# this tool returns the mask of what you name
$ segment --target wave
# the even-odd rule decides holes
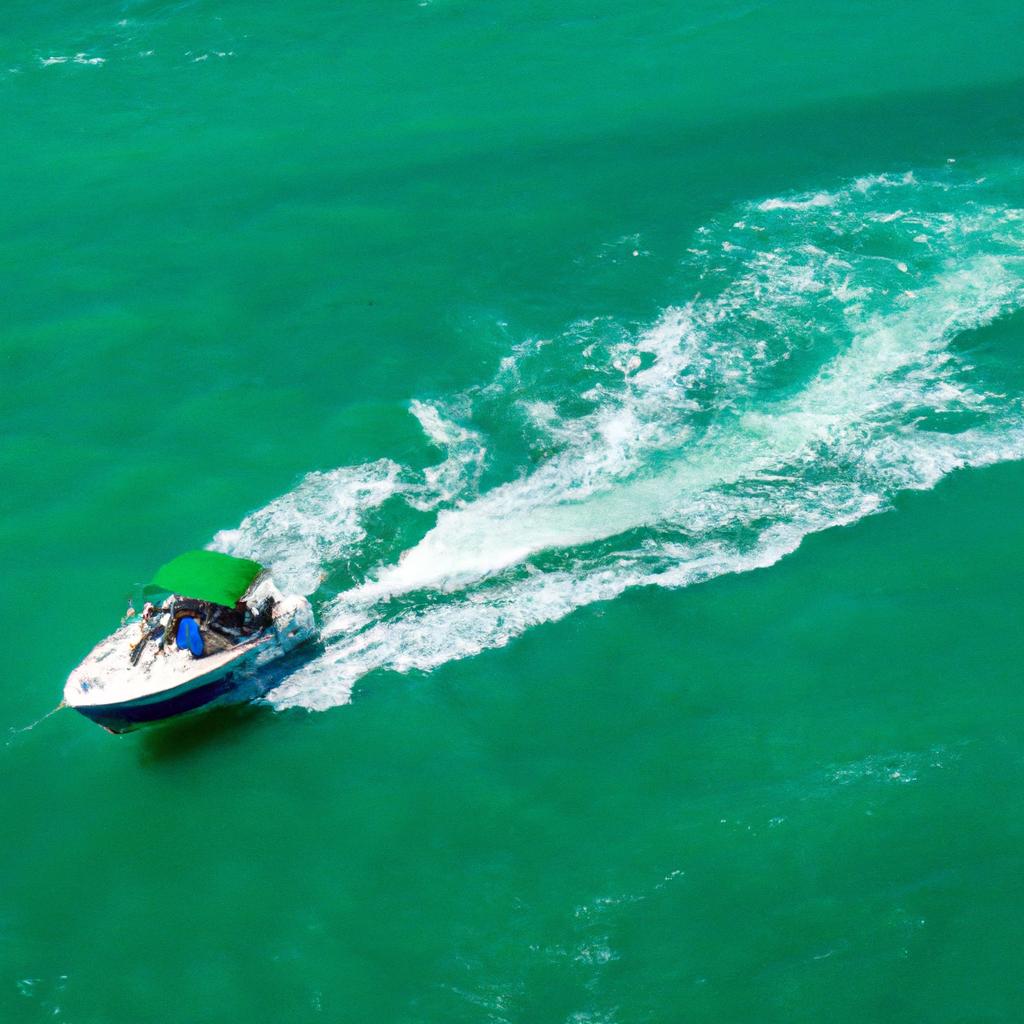
[[[901,490],[930,488],[951,470],[1024,456],[1022,401],[970,363],[963,341],[972,332],[1024,306],[1024,210],[991,200],[991,185],[954,179],[948,171],[927,179],[910,174],[863,177],[836,189],[758,200],[698,230],[681,271],[690,299],[639,330],[604,319],[574,324],[557,338],[524,340],[502,361],[493,380],[444,401],[412,401],[426,444],[445,453],[443,461],[421,472],[386,460],[309,475],[296,490],[247,517],[238,529],[217,534],[215,546],[268,563],[284,584],[312,594],[340,560],[357,563],[367,554],[366,514],[386,503],[394,516],[436,516],[418,543],[365,573],[361,582],[321,601],[324,651],[269,694],[274,706],[322,709],[347,701],[355,682],[373,670],[424,670],[504,644],[532,627],[644,584],[677,587],[773,564],[813,532],[850,523],[886,507]]]

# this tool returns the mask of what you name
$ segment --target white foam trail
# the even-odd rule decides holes
[[[855,521],[884,507],[899,490],[930,487],[954,469],[1024,456],[1024,417],[1020,397],[985,390],[956,350],[956,339],[1024,305],[1024,222],[1021,211],[985,204],[970,190],[906,175],[864,177],[839,190],[761,201],[702,231],[692,268],[696,285],[710,296],[667,310],[655,325],[636,333],[602,321],[575,325],[562,339],[518,345],[490,384],[442,405],[415,403],[412,408],[431,444],[447,452],[443,463],[421,475],[389,469],[387,489],[420,510],[438,508],[436,523],[417,545],[321,610],[326,651],[271,694],[274,705],[325,708],[346,700],[356,680],[375,669],[424,670],[504,644],[528,629],[639,585],[685,586],[723,574],[768,566],[796,548],[808,533]],[[464,424],[477,409],[518,421],[545,455],[536,468],[473,499],[487,450],[481,431]],[[248,523],[253,546],[293,517],[291,495],[278,510]],[[300,542],[305,571],[338,549]],[[286,530],[278,554],[285,564],[295,556]],[[346,543],[359,545],[358,528],[349,526]],[[333,537],[334,523],[307,531]]]
[[[714,430],[666,470],[634,482],[620,483],[621,474],[651,448],[657,422],[642,422],[637,408],[605,410],[596,426],[605,444],[571,449],[526,478],[496,489],[467,507],[440,512],[435,529],[363,591],[375,597],[429,586],[456,585],[504,569],[546,549],[574,547],[676,517],[692,496],[792,462],[813,445],[838,441],[849,428],[891,408],[897,412],[924,398],[929,382],[943,383],[944,393],[932,389],[932,406],[977,401],[969,391],[942,381],[945,346],[955,335],[989,322],[1005,310],[1021,304],[1024,293],[1019,275],[996,258],[976,258],[922,292],[912,309],[869,321],[849,346],[794,398],[749,413],[724,430]],[[676,356],[654,364],[642,395],[646,400],[693,358],[685,344],[678,344]],[[675,335],[680,343],[693,333],[686,318],[673,313],[654,334],[660,338]]]
[[[271,568],[278,585],[290,592],[312,594],[319,586],[327,565],[340,559],[367,536],[361,520],[368,510],[379,506],[398,491],[399,466],[386,459],[364,465],[308,474],[297,488],[246,517],[237,529],[219,531],[210,547],[241,557],[252,558]]]
[[[764,201],[759,205],[758,209],[764,212],[779,210],[804,210],[814,207],[826,207],[834,205],[837,197],[829,193],[821,192],[806,198],[795,199],[791,198],[772,198]]]
[[[524,579],[499,584],[484,592],[471,592],[457,602],[411,610],[392,619],[359,617],[350,606],[347,624],[343,607],[336,608],[330,625],[339,631],[323,656],[290,678],[270,696],[276,707],[299,706],[321,711],[348,701],[356,681],[374,670],[429,671],[447,663],[502,646],[533,627],[558,620],[588,604],[615,599],[627,589],[647,585],[683,587],[724,575],[768,567],[797,549],[807,534],[853,522],[879,510],[880,497],[839,486],[803,492],[800,501],[790,501],[794,518],[764,528],[747,550],[717,539],[692,544],[666,543],[646,549],[642,558],[635,553],[621,553],[604,568],[575,563],[569,569],[531,573]],[[969,437],[959,449],[923,440],[913,458],[901,453],[910,471],[904,486],[927,489],[953,469],[1024,457],[1024,430],[999,440],[982,436]],[[712,517],[720,521],[756,520],[785,512],[777,500],[744,502],[716,501]]]
[[[417,420],[432,445],[445,451],[446,457],[440,464],[425,469],[422,485],[411,484],[406,487],[406,500],[414,507],[423,511],[434,509],[440,504],[453,502],[478,482],[487,453],[481,435],[444,416],[438,404],[414,400],[410,404],[410,411]]]

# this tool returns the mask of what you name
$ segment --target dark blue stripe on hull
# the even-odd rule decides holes
[[[76,707],[77,711],[94,722],[114,732],[127,732],[139,726],[177,716],[206,705],[234,688],[234,681],[231,673],[221,678],[166,700],[137,706],[124,706],[116,704]]]

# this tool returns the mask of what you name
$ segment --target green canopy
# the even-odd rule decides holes
[[[264,568],[259,563],[208,550],[194,550],[181,555],[159,568],[145,592],[168,592],[229,607],[234,606]]]

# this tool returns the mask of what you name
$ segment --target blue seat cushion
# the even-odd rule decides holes
[[[188,649],[194,657],[201,657],[204,650],[204,643],[197,620],[189,615],[180,619],[176,637],[176,644],[181,649]]]

